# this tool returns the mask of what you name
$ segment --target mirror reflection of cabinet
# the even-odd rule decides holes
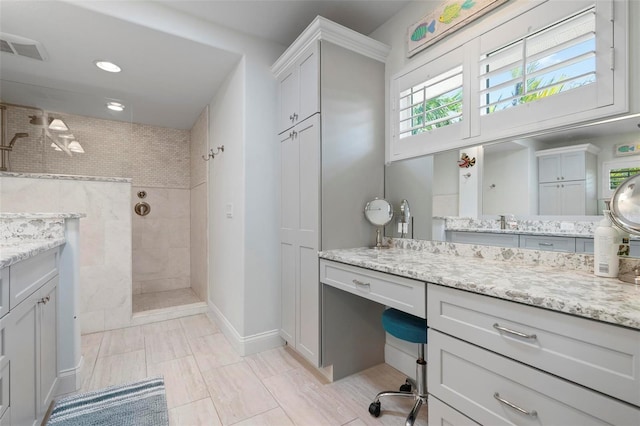
[[[537,151],[538,161],[539,195],[539,215],[597,215],[597,153],[601,150],[592,144],[584,144],[567,147]]]

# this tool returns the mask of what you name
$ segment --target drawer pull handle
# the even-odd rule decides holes
[[[503,404],[508,406],[522,413],[531,417],[537,417],[537,413],[535,410],[529,411],[526,410],[510,402],[505,399],[501,398],[498,392],[494,392],[494,398]]]
[[[41,299],[36,303],[40,304],[45,304],[50,301],[50,296],[47,296]]]
[[[535,339],[537,338],[536,334],[527,334],[501,326],[497,323],[493,323],[493,328],[500,331],[511,334],[516,335],[516,336],[528,339]]]
[[[362,287],[368,289],[366,290],[370,290],[370,283],[366,283],[358,280],[357,279],[353,279],[352,282],[358,287]]]
[[[552,243],[547,243],[539,242],[538,245],[540,246],[544,246],[553,247],[554,244]]]

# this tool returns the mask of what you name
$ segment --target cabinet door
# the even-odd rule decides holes
[[[298,301],[299,311],[297,345],[297,349],[315,365],[319,365],[320,321],[320,295],[318,250],[320,249],[319,244],[320,177],[320,135],[319,120],[317,116],[307,120],[294,128],[297,132],[295,139],[299,147],[299,158],[298,162],[299,172],[300,197],[299,204],[300,224],[298,232],[299,297]]]
[[[546,155],[538,157],[538,164],[539,182],[555,182],[560,180],[561,172],[561,155]]]
[[[297,64],[298,72],[299,96],[299,106],[297,112],[296,124],[300,122],[320,111],[319,96],[319,63],[318,59],[319,55],[319,45],[315,42],[308,50],[304,52]]]
[[[319,366],[320,318],[320,286],[318,278],[319,269],[317,253],[319,249],[320,163],[320,138],[319,118],[316,116],[302,122],[282,137],[280,142],[281,158],[281,217],[280,240],[281,264],[281,326],[280,335],[300,353],[315,365]]]
[[[563,215],[586,215],[586,189],[584,180],[579,180],[577,181],[566,181],[560,184],[561,202],[561,211]]]
[[[560,183],[544,183],[539,185],[539,215],[557,215],[562,214],[561,209],[562,200],[561,199]]]
[[[39,416],[44,416],[53,397],[53,394],[56,386],[58,373],[57,364],[57,347],[58,327],[57,315],[58,293],[58,276],[43,287],[40,292],[39,315],[40,339],[40,368],[39,403]]]
[[[585,167],[585,151],[580,152],[564,153],[561,157],[561,169],[560,180],[584,180],[586,172]]]
[[[24,300],[8,314],[9,322],[7,329],[7,346],[10,362],[10,390],[11,424],[16,425],[34,425],[38,419],[38,410],[37,387],[40,368],[38,360],[38,355],[40,348],[40,340],[38,322],[38,303],[39,293],[36,292]]]
[[[296,114],[298,107],[298,73],[296,67],[290,67],[282,76],[279,81],[279,97],[278,132],[281,133],[293,127],[295,120],[294,114]]]
[[[281,326],[280,335],[291,346],[295,348],[296,344],[296,308],[297,292],[296,288],[297,266],[296,258],[297,248],[297,234],[299,226],[299,148],[293,137],[293,132],[288,132],[285,137],[280,140],[281,176],[281,214],[280,237],[281,272]]]

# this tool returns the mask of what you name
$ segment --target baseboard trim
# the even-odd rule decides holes
[[[387,343],[386,342],[384,350],[385,363],[395,368],[407,376],[415,379],[416,371],[416,356],[408,354],[405,352]]]
[[[245,356],[257,353],[262,351],[279,347],[284,346],[284,340],[280,337],[278,329],[268,331],[248,336],[241,336],[235,328],[215,305],[209,301],[209,311],[207,314],[218,326],[240,356]]]
[[[80,361],[77,367],[71,369],[63,370],[59,372],[57,381],[55,394],[56,396],[63,395],[71,393],[78,391],[81,387],[82,376],[81,375],[81,369],[84,362],[84,357],[81,357]]]

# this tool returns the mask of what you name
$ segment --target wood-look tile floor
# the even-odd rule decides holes
[[[401,398],[382,399],[382,415],[377,419],[369,416],[368,407],[376,393],[382,390],[395,389],[404,382],[405,376],[385,363],[329,384],[310,370],[286,348],[279,348],[244,357],[240,357],[214,323],[203,314],[172,320],[82,336],[82,352],[84,357],[82,392],[134,381],[157,375],[164,376],[171,425],[182,426],[211,425],[272,426],[309,425],[403,425],[412,405],[412,400]],[[427,425],[427,407],[422,406],[416,425]]]

